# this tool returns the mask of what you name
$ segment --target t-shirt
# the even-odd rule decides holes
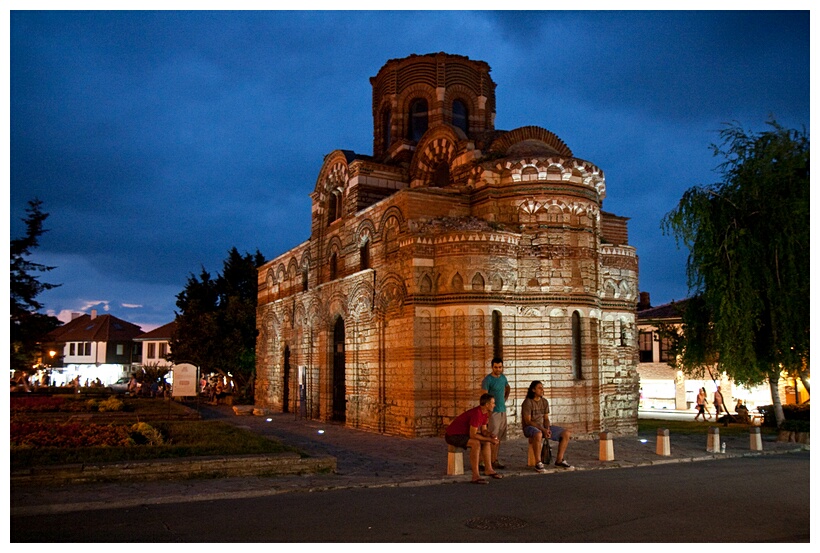
[[[522,404],[522,427],[526,428],[527,425],[524,422],[526,414],[530,416],[530,420],[539,424],[539,425],[543,425],[544,421],[544,415],[550,413],[548,400],[542,397],[543,398],[525,399]]]
[[[478,429],[487,424],[489,419],[487,414],[482,413],[480,405],[463,413],[454,419],[447,428],[445,432],[446,435],[457,435],[464,434],[469,435],[469,428],[472,426]]]
[[[506,413],[505,397],[506,389],[508,385],[508,381],[503,373],[496,378],[491,372],[482,381],[481,387],[493,396],[495,400],[494,412]]]

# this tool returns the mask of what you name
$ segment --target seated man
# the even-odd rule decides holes
[[[738,422],[746,424],[750,424],[751,420],[749,414],[748,408],[744,405],[742,400],[738,398],[735,408],[736,413]]]
[[[536,465],[536,471],[540,473],[546,472],[546,468],[540,460],[540,455],[542,444],[542,438],[549,439],[559,442],[555,466],[563,468],[571,468],[571,465],[563,458],[571,436],[570,432],[559,426],[551,426],[549,418],[549,402],[543,397],[544,389],[541,381],[533,381],[529,387],[526,398],[522,404],[522,419],[524,435],[529,439],[529,445],[532,450],[535,459],[539,459]]]
[[[483,458],[486,475],[499,480],[503,476],[492,469],[491,458],[491,446],[499,441],[497,437],[489,433],[487,427],[489,415],[493,411],[495,404],[493,396],[486,392],[480,398],[480,405],[461,414],[452,421],[445,431],[445,440],[448,444],[465,449],[469,449],[469,455],[472,473],[472,483],[479,484],[487,484],[488,480],[480,478],[479,469],[479,456]]]

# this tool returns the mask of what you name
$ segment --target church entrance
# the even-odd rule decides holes
[[[345,340],[345,330],[343,318],[339,317],[336,321],[334,328],[333,349],[333,391],[332,420],[339,422],[345,422],[346,416],[346,399],[345,376],[345,352],[344,348]]]

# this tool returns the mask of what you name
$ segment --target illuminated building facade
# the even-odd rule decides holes
[[[512,391],[507,408],[511,434],[519,429],[520,406],[531,380],[543,380],[555,422],[571,429],[578,436],[595,436],[603,430],[626,435],[637,432],[638,383],[635,320],[638,257],[627,239],[626,219],[601,210],[606,191],[603,171],[578,157],[552,132],[532,125],[507,131],[495,130],[495,86],[487,63],[455,55],[440,53],[389,60],[372,79],[373,156],[338,149],[325,157],[312,194],[312,223],[310,239],[261,266],[258,273],[256,405],[277,411],[298,412],[315,419],[333,420],[370,431],[413,437],[440,435],[453,417],[478,403],[481,379],[489,372],[491,357],[502,356]]]

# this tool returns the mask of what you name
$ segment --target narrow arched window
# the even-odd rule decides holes
[[[427,101],[423,99],[414,99],[410,106],[408,132],[408,138],[413,141],[418,142],[427,130],[428,124],[428,110]]]
[[[385,152],[389,149],[391,141],[391,113],[389,108],[386,108],[382,113],[382,129],[383,147]]]
[[[360,270],[364,270],[370,268],[369,244],[369,240],[364,242],[364,244],[360,248]]]
[[[338,261],[337,254],[334,252],[331,256],[329,266],[330,280],[335,280],[337,277],[337,269],[338,269],[337,265]]]
[[[331,193],[328,202],[328,226],[332,223],[337,219],[338,211],[338,199],[336,194]]]
[[[466,105],[460,100],[455,100],[452,105],[453,125],[467,133],[468,131],[468,113]]]
[[[579,380],[583,378],[582,369],[582,344],[581,321],[579,313],[576,310],[572,315],[571,329],[572,337],[572,347],[571,358],[573,377]]]
[[[302,287],[303,291],[307,291],[308,289],[308,268],[304,267],[302,271]]]
[[[503,349],[502,326],[502,316],[500,312],[495,309],[492,314],[492,326],[493,348],[493,357],[498,358],[503,358]]]

